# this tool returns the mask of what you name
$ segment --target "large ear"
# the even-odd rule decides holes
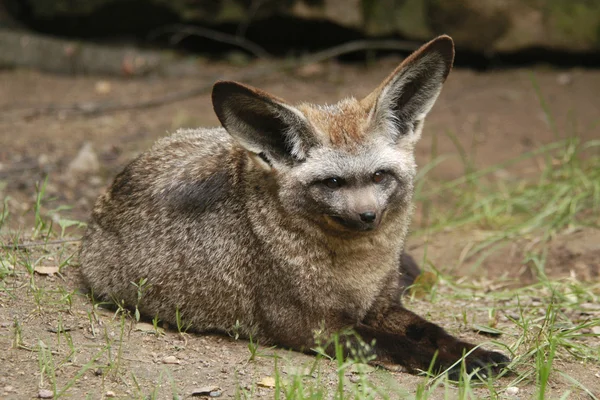
[[[214,110],[222,125],[239,143],[249,151],[258,155],[270,163],[279,162],[290,164],[305,158],[309,148],[315,144],[315,139],[311,132],[310,125],[302,113],[284,101],[258,89],[235,82],[229,81],[219,81],[213,86],[212,99]]]
[[[441,90],[442,86],[452,67],[454,56],[454,47],[452,39],[444,34],[427,43],[404,60],[382,83],[379,87],[362,101],[363,105],[371,110],[371,123],[392,135],[392,140],[396,141],[402,136],[415,132],[417,137],[420,133],[422,122],[426,115],[431,109]]]

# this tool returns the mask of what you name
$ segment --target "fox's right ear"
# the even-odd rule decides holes
[[[223,127],[247,150],[260,156],[270,163],[283,163],[289,165],[306,157],[308,150],[314,143],[314,136],[312,136],[309,123],[301,112],[284,101],[261,90],[232,81],[219,81],[214,85],[212,93],[212,101],[215,112]]]

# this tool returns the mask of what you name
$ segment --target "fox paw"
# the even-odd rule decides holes
[[[473,374],[482,380],[486,380],[491,377],[498,375],[501,371],[507,367],[511,360],[502,353],[477,349],[467,356],[464,361],[464,369],[467,374]],[[455,380],[459,380],[463,363],[463,362],[451,368],[448,374],[450,379]]]

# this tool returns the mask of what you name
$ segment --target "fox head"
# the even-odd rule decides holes
[[[372,231],[384,223],[388,215],[410,210],[416,166],[414,158],[414,147],[421,134],[424,118],[431,109],[452,67],[454,52],[452,39],[447,36],[440,36],[420,48],[405,60],[370,94],[361,100],[349,98],[332,105],[319,106],[310,104],[290,105],[283,100],[258,89],[230,81],[218,81],[213,88],[212,99],[215,112],[226,131],[243,146],[254,163],[276,182],[279,201],[287,212],[302,216],[329,231],[340,233]]]

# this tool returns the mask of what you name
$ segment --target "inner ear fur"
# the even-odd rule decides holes
[[[454,57],[454,45],[452,40],[447,34],[436,38],[421,47],[407,58],[370,94],[362,102],[364,107],[371,110],[376,123],[390,125],[397,135],[401,135],[414,128],[416,122],[423,119],[432,107],[439,94],[444,83],[452,68]]]
[[[281,99],[258,89],[232,81],[219,81],[214,85],[212,93],[212,101],[215,112],[223,127],[248,150],[265,158],[269,161],[288,161],[301,160],[305,157],[309,147],[315,143],[309,125],[302,113]]]

